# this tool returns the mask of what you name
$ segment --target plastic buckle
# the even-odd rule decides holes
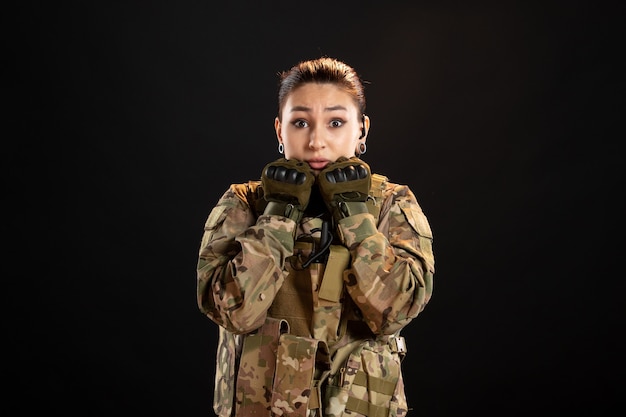
[[[407,349],[404,337],[400,336],[392,336],[389,340],[389,344],[393,351],[400,354],[405,354],[407,351]]]

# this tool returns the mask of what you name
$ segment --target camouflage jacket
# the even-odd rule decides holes
[[[264,202],[260,180],[231,185],[211,211],[205,224],[197,267],[197,300],[200,310],[219,326],[219,335],[215,381],[214,410],[219,416],[262,415],[375,416],[404,416],[408,410],[400,364],[406,349],[399,331],[424,309],[432,294],[434,269],[431,228],[412,191],[406,186],[389,182],[385,177],[376,174],[371,193],[375,200],[374,210],[345,218],[335,227],[333,244],[324,259],[307,265],[306,261],[320,250],[325,215],[313,195],[300,225],[284,217],[263,214]]]

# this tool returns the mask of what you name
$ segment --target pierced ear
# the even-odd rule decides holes
[[[366,133],[365,124],[365,114],[363,113],[361,117],[362,126],[361,129],[361,135],[359,136],[359,140],[360,139],[364,137]]]
[[[361,134],[358,139],[362,139],[362,138],[366,137],[369,132],[370,124],[370,117],[363,113],[361,117],[361,121],[362,125],[361,130]]]
[[[280,143],[282,144],[281,129],[281,123],[278,117],[276,117],[274,122],[274,126],[276,134],[276,136]]]

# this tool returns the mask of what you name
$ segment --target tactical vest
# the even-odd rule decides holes
[[[306,232],[295,240],[293,255],[287,258],[285,267],[288,273],[268,312],[268,318],[262,327],[245,337],[237,376],[236,391],[236,416],[266,416],[283,415],[308,417],[311,410],[316,410],[318,416],[343,416],[346,410],[374,417],[400,416],[407,407],[393,403],[394,393],[404,388],[401,378],[400,365],[405,349],[403,337],[388,337],[382,345],[373,341],[374,335],[359,318],[350,297],[345,296],[343,274],[350,264],[350,252],[342,244],[331,244],[325,262],[306,263],[320,248],[323,224],[320,218],[304,218],[301,227]],[[366,205],[377,222],[388,178],[373,173],[370,195]],[[262,213],[265,206],[261,186],[248,188],[247,200],[253,203],[257,214]],[[367,371],[368,361],[385,367],[386,378]],[[325,410],[319,409],[323,402],[336,405]],[[331,397],[341,399],[332,402]],[[344,338],[348,330],[350,335]]]

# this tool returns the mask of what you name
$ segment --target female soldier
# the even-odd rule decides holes
[[[215,384],[214,411],[220,416],[278,415],[313,416],[405,416],[408,410],[400,364],[407,349],[399,332],[428,304],[433,288],[434,263],[431,228],[412,191],[405,185],[396,184],[373,172],[360,156],[365,153],[370,120],[365,113],[365,98],[362,83],[354,69],[339,60],[324,57],[299,63],[281,75],[275,128],[281,157],[263,167],[260,179],[230,186],[210,213],[204,227],[197,268],[197,298],[199,309],[220,327]]]

